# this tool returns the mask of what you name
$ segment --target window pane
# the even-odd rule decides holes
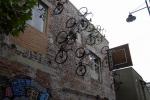
[[[38,5],[40,6],[35,6],[32,11],[32,20],[28,20],[27,23],[32,26],[34,27],[41,32],[44,32],[45,21],[46,19],[45,20],[46,16],[46,11],[47,11],[46,7],[45,7],[41,4]]]

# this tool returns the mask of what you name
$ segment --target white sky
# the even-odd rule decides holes
[[[150,28],[148,28],[150,25],[150,17],[147,9],[142,10],[133,14],[134,15],[136,16],[136,20],[134,22],[128,23],[127,24],[126,19],[129,13],[135,10],[146,6],[145,4],[145,0],[98,0],[70,0],[78,9],[82,7],[87,7],[89,11],[91,11],[94,15],[93,19],[92,20],[95,26],[96,25],[101,25],[104,29],[105,27],[106,31],[105,35],[108,40],[110,44],[109,43],[110,48],[114,47],[128,43],[130,48],[131,58],[132,56],[133,67],[143,78],[146,82],[150,82],[150,35]]]

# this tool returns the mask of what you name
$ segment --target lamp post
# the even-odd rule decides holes
[[[146,8],[148,9],[149,16],[150,14],[150,6],[148,6],[148,4],[147,0],[145,0],[146,6],[147,7],[144,7],[129,13],[128,18],[126,20],[127,22],[131,22],[137,19],[136,18],[136,17],[132,15],[132,14],[142,10]],[[150,0],[149,1],[150,3]]]

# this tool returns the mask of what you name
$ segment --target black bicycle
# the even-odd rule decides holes
[[[92,12],[88,12],[88,11],[87,7],[81,7],[78,11],[78,15],[87,19],[91,22],[92,20],[93,15]]]
[[[72,50],[72,48],[68,49],[66,49],[66,43],[64,46],[64,44],[60,46],[60,48],[57,53],[55,57],[55,62],[59,64],[65,63],[68,57],[68,51],[71,50]]]
[[[77,49],[76,48],[75,54],[77,58],[80,58],[80,60],[76,69],[76,71],[75,71],[78,76],[84,76],[86,74],[87,70],[86,66],[88,66],[88,64],[84,63],[83,62],[84,58],[85,60],[86,55],[90,55],[89,54],[85,49],[86,48],[80,47]]]
[[[79,76],[84,76],[86,74],[87,68],[86,70],[86,66],[87,65],[83,64],[82,60],[80,60],[76,69],[76,74]]]
[[[69,18],[66,22],[66,28],[71,28],[71,30],[77,33],[80,33],[81,32],[87,28],[89,24],[89,21],[85,18],[78,19],[80,20],[78,21],[73,17]]]
[[[71,30],[72,31],[67,32],[65,31],[61,31],[57,34],[56,38],[56,42],[60,44],[64,43],[70,45],[71,45],[76,42],[77,36],[77,34]]]
[[[104,41],[105,36],[104,36],[98,32],[91,32],[86,38],[86,44],[91,45],[98,45]]]
[[[56,0],[56,6],[53,11],[54,16],[55,15],[57,15],[61,14],[64,9],[64,4],[69,2],[67,1],[69,0]]]

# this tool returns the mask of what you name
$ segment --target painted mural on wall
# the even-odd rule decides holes
[[[47,88],[43,88],[40,84],[29,77],[28,76],[24,76],[20,75],[22,76],[16,76],[10,79],[4,76],[0,76],[0,100],[50,100],[51,95],[50,91],[51,90]]]

